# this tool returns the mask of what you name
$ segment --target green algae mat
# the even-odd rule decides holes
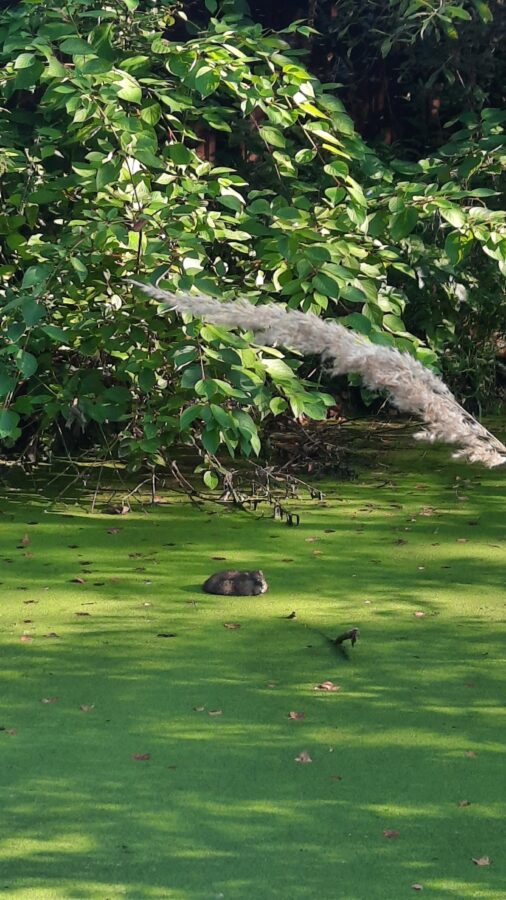
[[[90,515],[85,505],[51,505],[28,491],[4,488],[0,527],[0,678],[0,895],[18,900],[160,898],[179,900],[314,900],[395,900],[421,893],[424,897],[492,900],[506,896],[504,805],[506,791],[504,681],[506,591],[504,585],[503,472],[470,468],[448,461],[446,452],[412,450],[402,458],[384,459],[354,482],[326,484],[326,501],[294,504],[302,519],[299,528],[213,507],[200,512],[177,496],[146,513],[140,508],[126,516]],[[203,595],[199,585],[212,572],[224,568],[263,568],[270,585],[268,594],[251,599]],[[345,657],[327,639],[355,625],[361,638]]]

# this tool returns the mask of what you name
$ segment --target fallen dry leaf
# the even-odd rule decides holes
[[[208,711],[208,715],[214,717],[223,715],[223,711],[220,709],[213,709],[215,710],[210,710]]]
[[[473,863],[478,866],[482,867],[489,866],[491,862],[490,858],[488,856],[485,856],[477,858],[472,858]]]
[[[292,720],[303,720],[306,718],[306,714],[304,712],[290,711],[288,714],[288,718]]]
[[[33,636],[24,634],[25,635],[21,635],[20,640],[21,642],[28,643],[33,641]]]
[[[326,681],[314,686],[314,690],[320,691],[333,692],[338,691],[341,689],[340,685],[335,685],[330,681]]]
[[[53,704],[57,703],[59,699],[57,696],[52,696],[54,697],[50,697],[42,698],[41,701],[42,704]]]
[[[192,709],[197,712],[202,712],[206,710],[205,706],[197,706]]]
[[[83,704],[79,706],[80,710],[86,713],[90,712],[95,708],[95,704]]]
[[[423,889],[423,885],[419,883],[415,883],[411,885],[412,889],[416,891],[422,891]]]
[[[295,761],[299,763],[304,763],[302,764],[310,763],[312,762],[312,758],[310,757],[309,753],[305,751],[301,751],[297,757],[295,757]]]
[[[312,536],[305,539],[305,542],[312,543],[317,541],[321,539],[320,538],[316,536]]]
[[[80,577],[77,577],[70,580],[72,584],[73,583],[84,584],[86,580]]]
[[[477,756],[476,752],[471,750],[472,751],[467,751],[465,752],[465,756],[468,758],[476,758]]]
[[[458,804],[459,807],[467,807],[471,805],[471,802],[468,800],[464,799],[459,801]]]
[[[400,836],[400,832],[398,830],[394,829],[385,829],[383,832],[383,836],[388,839],[395,839],[399,837]]]
[[[415,617],[420,618],[425,616],[426,615],[424,611],[415,611],[414,614]]]
[[[133,754],[133,760],[138,761],[146,761],[151,759],[151,754],[147,753],[143,754]]]
[[[25,547],[29,545],[31,542],[29,537],[28,534],[25,534],[21,540],[21,545]]]
[[[469,539],[465,538],[459,538],[461,539],[457,539],[457,543],[462,543],[460,544],[468,543],[469,541]]]
[[[436,511],[433,507],[428,506],[420,509],[419,515],[429,517],[435,515]]]
[[[229,623],[224,623],[224,627],[230,630],[235,630],[240,628],[241,627],[240,623],[232,622],[227,622]]]

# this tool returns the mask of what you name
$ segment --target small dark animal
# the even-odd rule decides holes
[[[263,594],[268,590],[268,585],[262,571],[249,571],[228,570],[218,572],[212,575],[206,580],[202,586],[204,591],[208,593],[223,595],[242,596],[249,596]]]
[[[359,629],[355,627],[335,638],[332,642],[337,646],[342,645],[344,641],[349,640],[351,641],[351,646],[354,646],[360,634]]]

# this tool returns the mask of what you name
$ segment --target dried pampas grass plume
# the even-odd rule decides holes
[[[216,324],[253,331],[261,343],[274,346],[279,345],[296,350],[304,354],[319,354],[329,365],[332,374],[359,373],[369,390],[386,392],[391,403],[403,412],[414,414],[424,422],[426,427],[414,437],[431,442],[439,441],[460,446],[454,457],[480,463],[490,468],[506,463],[506,447],[460,406],[444,382],[409,354],[386,346],[375,344],[335,322],[320,319],[313,314],[289,310],[278,304],[255,306],[243,298],[233,302],[224,302],[202,295],[179,294],[175,295],[155,287],[132,281],[141,291],[181,313],[188,313]]]

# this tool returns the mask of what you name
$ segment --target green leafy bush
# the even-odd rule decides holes
[[[269,298],[339,320],[376,342],[396,346],[437,367],[438,327],[446,326],[455,291],[474,290],[478,268],[493,286],[506,265],[505,215],[496,208],[496,184],[504,159],[503,114],[489,109],[463,127],[437,155],[419,162],[381,161],[358,135],[332,85],[320,85],[281,36],[264,34],[259,26],[212,20],[207,31],[181,43],[170,39],[176,19],[170,3],[147,9],[135,0],[105,3],[98,9],[91,0],[70,0],[65,4],[31,1],[2,13],[0,20],[0,166],[2,170],[0,297],[4,341],[0,351],[1,436],[9,447],[20,441],[91,441],[135,464],[163,462],[173,445],[183,441],[211,458],[222,448],[247,456],[260,453],[259,420],[286,411],[323,419],[333,398],[300,376],[302,360],[289,352],[252,345],[247,334],[239,336],[191,319],[182,326],[124,282],[145,273],[169,290],[196,290],[226,299],[241,294],[256,303]]]

